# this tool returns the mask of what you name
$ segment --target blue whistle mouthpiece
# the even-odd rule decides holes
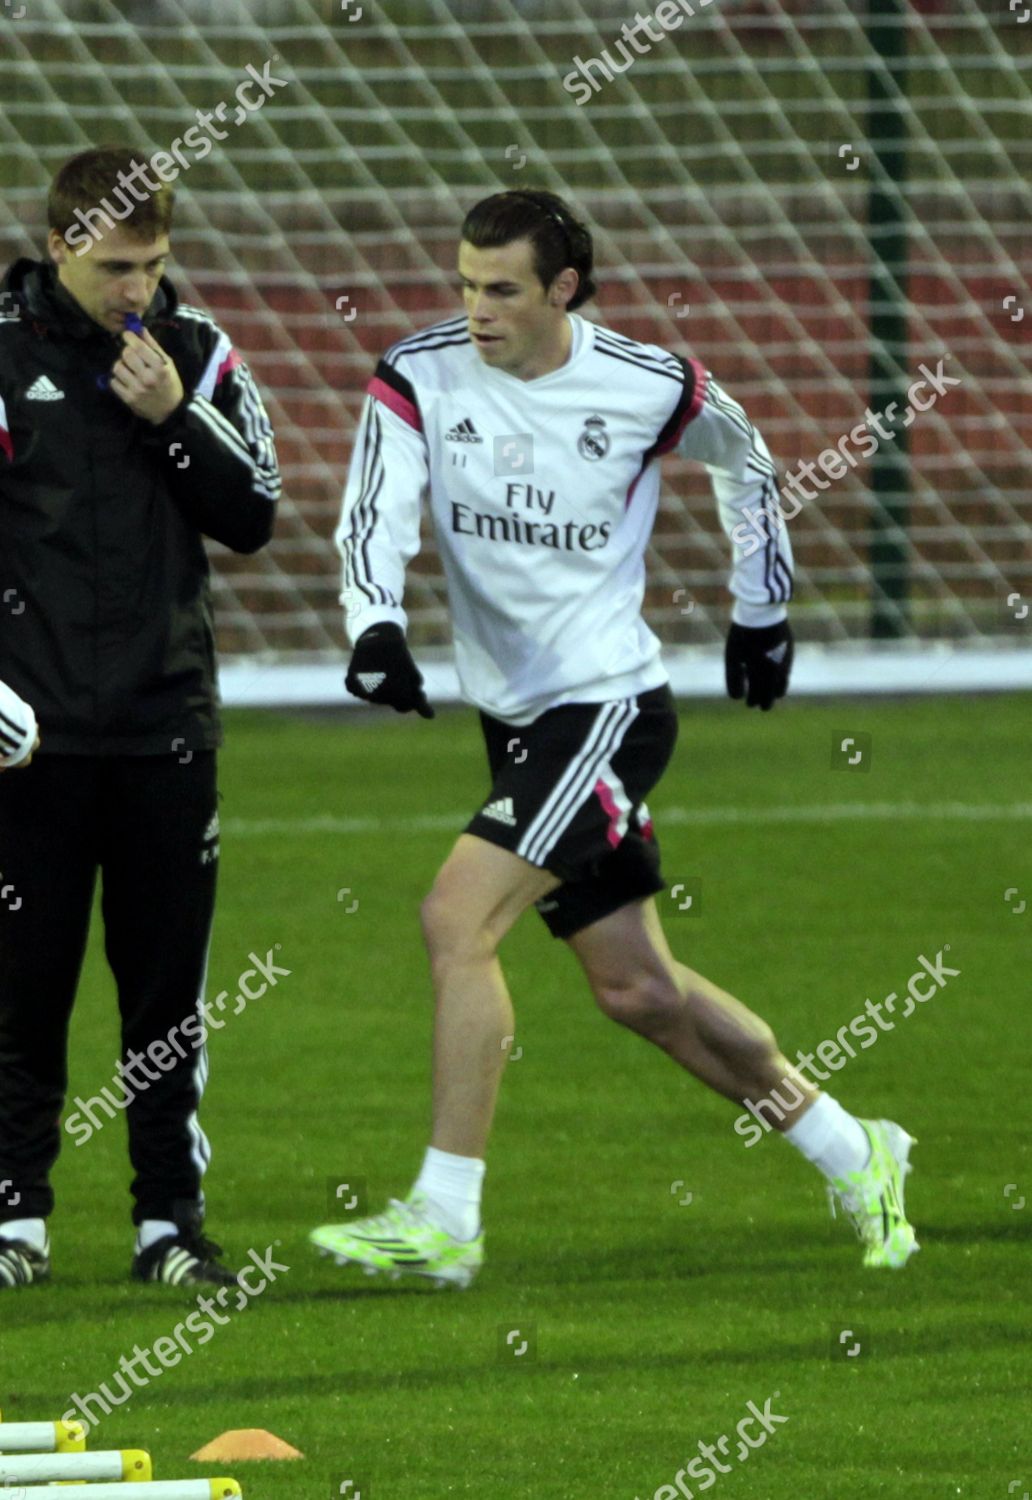
[[[125,330],[138,334],[143,333],[143,322],[139,315],[132,313],[126,313],[124,322]],[[102,390],[108,389],[110,382],[110,374],[97,375],[96,382],[97,387]]]

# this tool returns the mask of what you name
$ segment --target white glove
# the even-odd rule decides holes
[[[33,709],[11,689],[0,681],[0,770],[15,768],[30,758],[38,743],[38,727]]]

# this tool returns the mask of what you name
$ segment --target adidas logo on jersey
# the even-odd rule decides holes
[[[25,400],[54,401],[64,399],[64,392],[58,389],[45,375],[41,375],[33,383],[25,393]]]
[[[471,419],[467,418],[461,421],[446,433],[444,440],[454,442],[477,443],[484,443],[484,438],[477,433]]]
[[[488,804],[482,810],[482,815],[502,823],[508,826],[516,826],[513,801],[512,797],[504,797]]]

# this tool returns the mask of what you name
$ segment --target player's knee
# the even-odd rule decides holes
[[[436,883],[421,903],[420,916],[424,941],[432,959],[444,954],[454,948],[460,936],[460,915],[454,901]]]
[[[662,1035],[682,1014],[685,1000],[669,976],[661,974],[639,973],[620,981],[606,980],[595,983],[593,987],[598,1006],[609,1018],[631,1029],[650,1036]]]
[[[432,966],[437,966],[461,960],[466,961],[477,956],[486,957],[493,953],[495,945],[489,933],[470,913],[468,904],[448,879],[439,877],[421,905],[421,922],[423,935]]]

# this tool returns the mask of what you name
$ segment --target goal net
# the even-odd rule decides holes
[[[873,634],[899,639],[878,657],[877,679],[890,683],[899,646],[971,657],[975,685],[994,662],[1028,674],[1032,601],[1029,388],[1032,0],[663,0],[638,7],[598,0],[3,0],[0,12],[0,239],[6,260],[43,249],[45,184],[63,157],[90,144],[120,140],[153,154],[223,102],[224,137],[179,178],[174,276],[184,297],[212,310],[248,359],[268,399],[286,482],[276,540],[257,557],[239,558],[213,545],[219,638],[230,696],[340,696],[342,633],[332,532],[364,386],[379,352],[399,336],[457,309],[453,264],[457,225],[476,198],[506,186],[548,186],[596,226],[600,295],[590,313],[626,333],[699,358],[746,405],[785,474],[805,475],[791,529],[798,566],[794,629],[826,661],[862,655]],[[711,657],[726,628],[728,551],[703,474],[669,457],[649,564],[648,619],[666,643]],[[447,655],[448,628],[440,563],[430,535],[408,578],[411,637],[421,656]],[[284,84],[232,124],[237,84],[266,66]],[[873,454],[857,430],[936,371],[903,421],[886,422]]]

